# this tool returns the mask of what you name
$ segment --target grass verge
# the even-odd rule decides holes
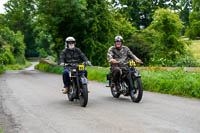
[[[200,51],[199,53],[200,49],[200,40],[190,40],[191,44],[191,46],[190,44],[187,48],[192,54],[199,64],[200,62]]]
[[[25,64],[16,64],[10,65],[6,65],[6,70],[20,70],[27,67],[31,65],[32,64],[28,61],[27,60]]]
[[[151,71],[141,70],[140,73],[142,77],[143,86],[144,90],[162,93],[189,97],[200,98],[200,72],[186,72],[182,70],[169,71],[165,71],[153,70]],[[102,82],[107,82],[106,77],[106,76],[109,72],[109,68],[97,67],[87,67],[88,75],[88,80],[92,80]],[[63,70],[64,70],[63,67],[57,66],[52,66],[48,64],[39,64],[34,67],[37,69],[46,72],[50,72],[60,74],[62,74]]]

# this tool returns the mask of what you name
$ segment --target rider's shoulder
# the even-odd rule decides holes
[[[115,46],[111,46],[109,49],[109,50],[114,49],[115,49]]]
[[[81,52],[81,49],[76,47],[74,48],[76,52],[77,51]]]
[[[126,50],[130,50],[129,49],[128,47],[123,45],[122,48]]]

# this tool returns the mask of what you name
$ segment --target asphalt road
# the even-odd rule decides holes
[[[139,104],[131,102],[130,98],[122,96],[118,99],[116,99],[111,96],[110,89],[105,87],[107,84],[89,81],[89,101],[86,108],[80,107],[79,101],[73,102],[69,102],[66,95],[61,94],[62,82],[61,75],[41,72],[33,69],[33,67],[25,70],[15,71],[9,71],[2,75],[0,75],[0,126],[3,132],[4,133],[81,133],[157,133],[200,133],[200,100],[186,98],[148,92],[145,91],[142,100]]]

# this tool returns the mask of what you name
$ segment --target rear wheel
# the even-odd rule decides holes
[[[143,94],[142,82],[140,78],[136,78],[133,83],[133,88],[130,89],[130,96],[132,100],[132,101],[137,103],[141,101]]]
[[[113,97],[115,98],[119,98],[120,94],[117,90],[115,86],[111,86],[111,92]]]
[[[83,107],[87,107],[86,106],[88,102],[88,90],[87,85],[82,85],[82,89],[80,91],[79,97],[80,101],[80,105]]]

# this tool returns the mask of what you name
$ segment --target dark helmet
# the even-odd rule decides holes
[[[123,37],[121,36],[116,36],[114,41],[117,42],[123,42]]]
[[[70,42],[74,42],[75,45],[76,41],[74,37],[67,37],[65,41],[65,47],[68,47],[68,43]]]

